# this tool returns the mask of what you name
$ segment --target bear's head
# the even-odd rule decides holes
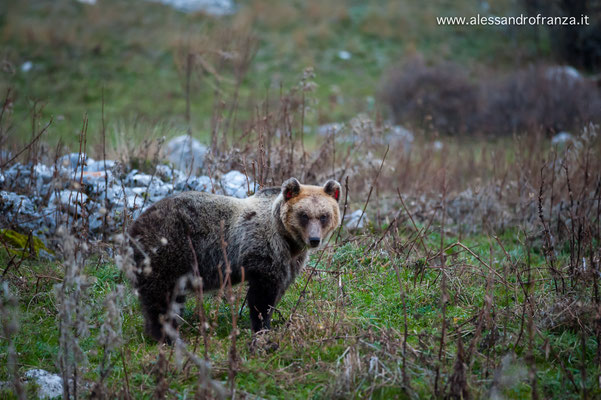
[[[315,248],[326,242],[334,230],[340,223],[339,201],[341,192],[341,187],[339,183],[333,180],[329,180],[323,186],[303,185],[295,178],[291,178],[282,183],[281,194],[280,218],[286,230],[299,245]]]

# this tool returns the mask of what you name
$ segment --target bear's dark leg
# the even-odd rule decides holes
[[[145,319],[145,333],[155,340],[161,342],[164,338],[163,325],[161,316],[166,314],[168,309],[166,302],[159,302],[158,299],[149,298],[140,294],[143,311]]]
[[[178,324],[175,318],[169,318],[171,304],[169,300],[170,295],[166,295],[161,301],[161,296],[157,296],[142,289],[139,291],[142,306],[145,318],[145,329],[146,333],[158,342],[163,341],[167,343],[171,343],[171,338],[165,333],[164,326],[165,323],[170,323],[172,328],[176,331]],[[178,295],[175,299],[175,311],[179,314],[185,303],[185,295]]]
[[[248,304],[250,312],[252,331],[255,333],[264,330],[270,329],[270,322],[273,309],[278,298],[278,288],[276,284],[269,285],[269,282],[263,282],[251,281],[250,284],[248,294]]]

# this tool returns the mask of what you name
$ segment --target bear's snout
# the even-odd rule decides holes
[[[308,227],[306,232],[307,242],[306,242],[310,247],[315,248],[319,246],[321,242],[322,233],[322,229],[321,225],[317,219],[311,219],[309,222]]]

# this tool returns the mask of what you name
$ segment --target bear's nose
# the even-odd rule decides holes
[[[320,238],[318,237],[312,237],[308,239],[311,247],[315,248],[315,247],[319,246],[320,242]]]

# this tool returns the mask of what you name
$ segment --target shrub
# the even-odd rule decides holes
[[[591,122],[600,122],[598,111],[601,106],[601,95],[592,82],[578,75],[570,75],[576,71],[565,67],[534,66],[526,69],[510,73],[502,77],[484,82],[482,86],[483,105],[479,126],[483,132],[495,134],[511,134],[515,132],[521,132],[541,130],[546,133],[551,134],[564,130],[579,130]]]
[[[395,123],[414,125],[428,131],[434,130],[446,134],[475,134],[510,135],[516,133],[541,131],[549,135],[564,130],[578,131],[588,124],[600,122],[601,93],[594,80],[584,77],[571,67],[542,65],[534,66],[501,75],[493,72],[475,77],[472,83],[465,70],[454,64],[445,62],[431,67],[419,59],[414,59],[389,72],[383,79],[381,98],[389,106]]]
[[[425,128],[431,128],[447,133],[463,133],[471,131],[478,106],[478,92],[476,86],[470,82],[464,69],[455,64],[449,62],[432,66],[428,65],[420,58],[413,58],[399,67],[392,69],[384,79],[381,95],[386,103],[390,106],[394,119],[398,122],[407,120]]]

